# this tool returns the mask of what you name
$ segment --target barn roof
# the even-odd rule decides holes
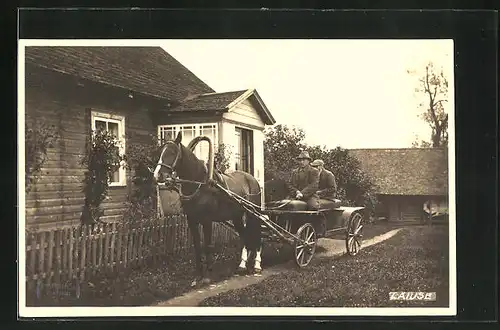
[[[401,195],[433,195],[435,196],[448,194],[448,160],[447,149],[437,148],[405,148],[403,149],[350,149],[349,154],[353,155],[360,161],[362,169],[371,176],[378,189],[378,193],[382,194]]]
[[[51,46],[30,46],[25,48],[26,63],[85,79],[134,91],[144,94],[173,101],[180,101],[191,95],[215,92],[215,91],[184,66],[160,47],[99,47],[83,46],[79,47]]]
[[[207,93],[198,95],[194,95],[186,99],[180,104],[170,109],[170,111],[180,113],[185,112],[208,111],[228,111],[237,104],[244,101],[244,100],[251,99],[258,113],[259,113],[265,124],[271,125],[276,122],[272,115],[255,89],[248,89],[246,90],[234,91],[219,93]]]

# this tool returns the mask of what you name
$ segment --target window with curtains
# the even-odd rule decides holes
[[[218,144],[218,132],[216,123],[206,123],[202,124],[169,125],[162,125],[158,126],[158,134],[161,144],[168,140],[173,140],[179,132],[182,134],[182,144],[186,146],[196,137],[204,135],[209,137],[213,144],[215,150]],[[195,149],[194,153],[200,160],[208,161],[209,151],[209,144],[205,141],[201,141]]]
[[[94,112],[94,110],[91,114],[91,127],[93,131],[100,130],[105,130],[111,132],[115,136],[116,136],[119,142],[120,153],[123,155],[125,151],[125,119],[123,116],[113,115],[108,113]],[[109,184],[111,186],[126,186],[126,171],[123,165],[114,173],[112,178]]]

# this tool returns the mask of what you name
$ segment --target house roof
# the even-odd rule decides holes
[[[373,182],[377,185],[379,194],[404,195],[448,195],[448,160],[447,149],[437,148],[406,148],[404,149],[350,149],[349,153],[357,158],[360,162],[361,168],[372,177]]]
[[[45,46],[31,46],[25,48],[26,63],[89,80],[113,86],[172,101],[180,101],[191,95],[215,92],[214,90],[201,80],[184,66],[160,47],[95,47],[87,46],[83,47]]]
[[[253,98],[257,112],[259,113],[265,124],[271,125],[276,122],[274,118],[255,89],[244,90],[218,93],[208,93],[192,96],[186,99],[180,104],[170,109],[171,112],[184,113],[202,111],[228,111],[241,102],[250,98]]]
[[[179,105],[169,110],[176,112],[182,112],[220,110],[225,110],[229,104],[230,104],[245,92],[247,90],[240,90],[242,91],[237,91],[218,93],[212,93],[196,95],[191,97],[187,99]]]

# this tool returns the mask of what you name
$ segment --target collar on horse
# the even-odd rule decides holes
[[[189,143],[188,147],[192,152],[198,143],[203,140],[208,141],[210,149],[208,169],[205,163],[206,174],[203,181],[189,180],[179,178],[176,169],[177,164],[182,157],[181,147],[175,141],[167,141],[162,149],[157,165],[168,168],[172,173],[169,178],[167,178],[169,188],[176,190],[179,194],[182,200],[189,200],[195,197],[199,192],[202,186],[208,184],[216,185],[213,179],[214,170],[214,161],[212,143],[208,137],[204,136],[198,136]],[[175,144],[177,151],[176,156],[172,164],[170,165],[163,163],[163,156],[169,144]],[[182,183],[189,183],[198,185],[194,193],[185,196],[182,192]],[[215,176],[226,186],[227,184],[218,171]],[[157,190],[159,189],[158,185],[166,185],[159,183],[157,185]]]

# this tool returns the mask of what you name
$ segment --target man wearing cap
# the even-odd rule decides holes
[[[335,177],[332,172],[324,168],[324,161],[320,159],[315,159],[311,164],[311,166],[319,170],[319,181],[317,195],[318,195],[321,208],[330,208],[336,206],[334,201],[336,197],[337,187],[336,181]]]
[[[299,167],[293,170],[290,181],[290,194],[297,199],[304,200],[308,205],[309,209],[319,209],[320,207],[318,197],[316,193],[319,187],[319,171],[310,165],[311,158],[307,151],[302,151],[297,158],[299,162]]]
[[[319,196],[318,202],[321,209],[330,209],[338,206],[335,200],[337,188],[335,177],[331,171],[324,169],[324,162],[320,159],[316,159],[311,164],[311,166],[319,170],[319,178],[318,191],[315,193]],[[327,222],[326,218],[322,217],[320,222],[320,226],[317,229],[319,235],[324,236],[326,232],[327,228]]]

